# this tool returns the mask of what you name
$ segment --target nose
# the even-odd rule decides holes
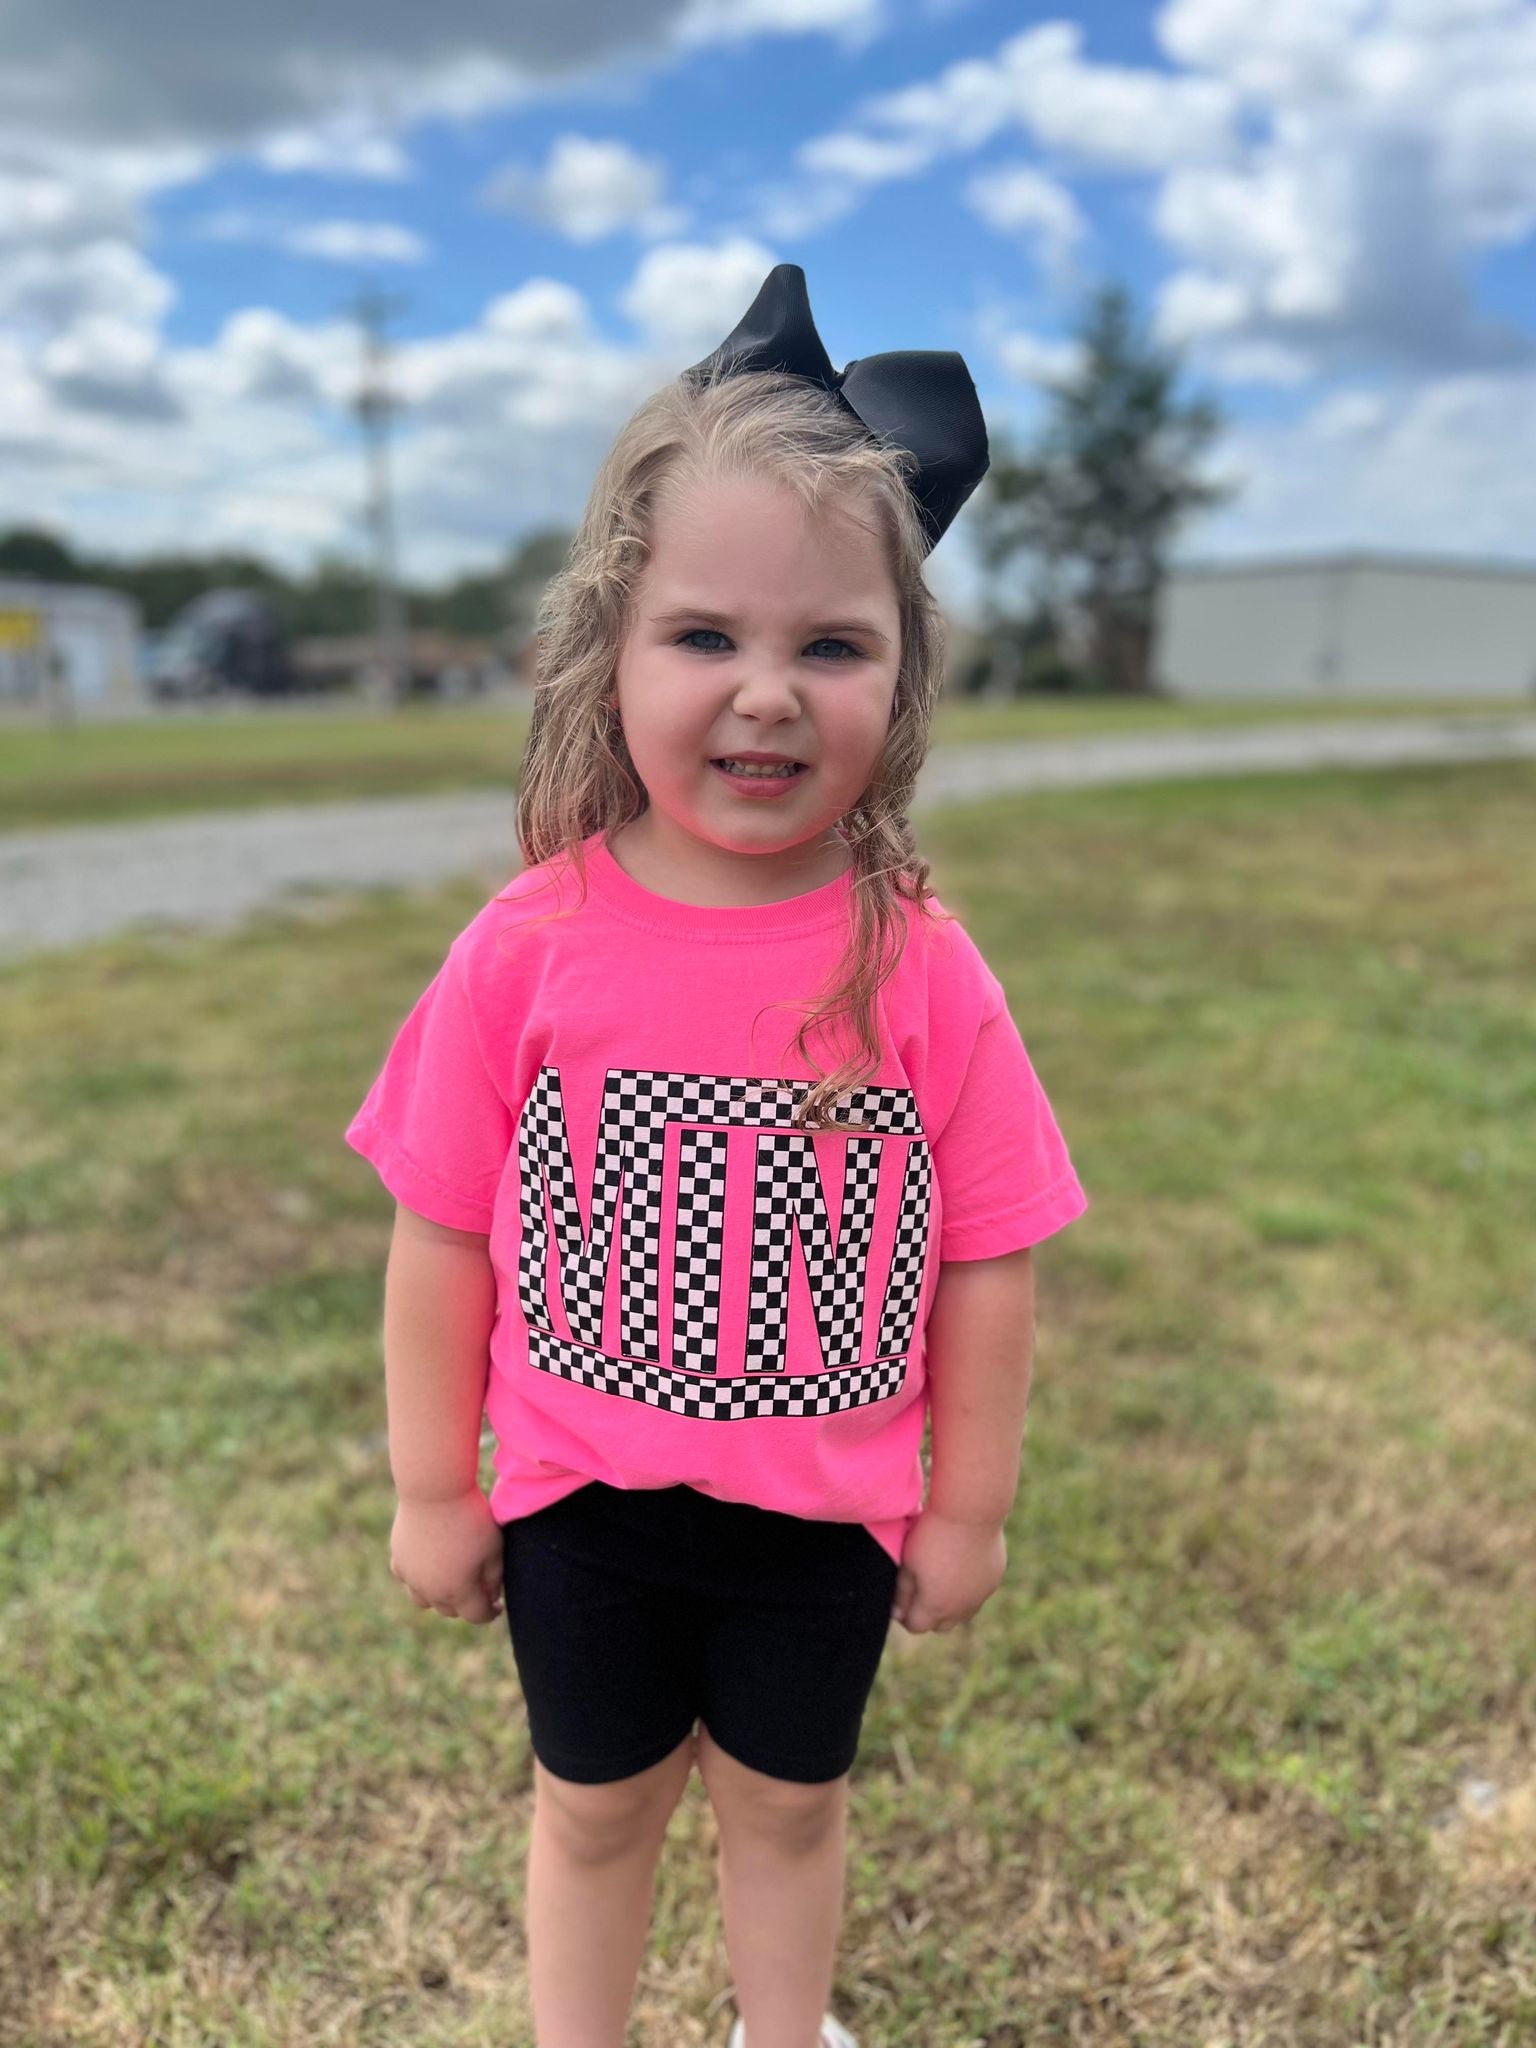
[[[760,657],[752,662],[733,683],[733,708],[742,715],[766,722],[775,722],[798,717],[802,702],[800,685],[791,668],[780,666],[767,657]]]

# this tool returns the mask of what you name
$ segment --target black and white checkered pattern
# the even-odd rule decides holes
[[[702,1369],[715,1365],[720,1295],[720,1272],[724,1235],[724,1195],[728,1138],[724,1132],[684,1130],[680,1134],[678,1210],[674,1258],[673,1354]]]
[[[878,1342],[880,1354],[905,1349],[910,1343],[927,1259],[932,1175],[930,1151],[926,1143],[908,1148],[899,1225],[886,1287]]]
[[[746,1367],[747,1372],[783,1370],[793,1233],[798,1223],[824,1362],[829,1369],[855,1362],[860,1345],[866,1271],[878,1182],[879,1140],[848,1139],[840,1231],[834,1252],[813,1140],[807,1134],[766,1134],[758,1139]]]
[[[518,1125],[522,1234],[518,1289],[536,1368],[683,1415],[725,1420],[764,1415],[816,1415],[891,1397],[903,1383],[928,1252],[933,1163],[910,1089],[868,1086],[838,1097],[838,1113],[871,1129],[848,1135],[841,1208],[834,1240],[812,1134],[792,1128],[793,1113],[810,1083],[621,1069],[606,1074],[587,1229],[583,1230],[558,1068],[542,1067]],[[730,1128],[757,1132],[747,1351],[740,1375],[717,1372],[727,1154]],[[880,1168],[892,1138],[906,1140],[901,1205],[874,1359],[858,1359]],[[798,1228],[825,1369],[791,1377],[784,1366],[793,1235]],[[667,1125],[681,1124],[670,1365],[660,1357],[659,1317],[664,1148]],[[602,1350],[603,1302],[616,1220],[620,1227],[620,1354]],[[547,1285],[554,1279],[574,1340],[568,1343],[549,1327]],[[552,1267],[544,1188],[558,1258]]]

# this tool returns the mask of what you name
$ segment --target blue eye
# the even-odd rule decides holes
[[[827,638],[810,643],[813,646],[832,646],[844,649],[844,655],[832,658],[835,664],[840,663],[845,659],[861,659],[860,652],[849,644],[838,639]],[[702,635],[711,636],[719,640],[726,637],[715,629],[693,629],[683,635],[676,644],[684,645]],[[716,651],[711,649],[693,651],[707,652]]]

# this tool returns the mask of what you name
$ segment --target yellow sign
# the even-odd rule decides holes
[[[42,647],[43,621],[41,613],[34,610],[10,609],[0,608],[0,650],[30,651]]]

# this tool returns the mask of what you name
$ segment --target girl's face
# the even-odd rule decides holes
[[[790,491],[763,479],[713,479],[658,504],[651,550],[618,664],[615,699],[629,750],[651,805],[631,830],[660,857],[701,865],[723,880],[748,857],[759,874],[765,857],[787,881],[834,845],[830,829],[866,791],[887,735],[901,656],[899,603],[876,535],[841,504],[810,518]],[[786,782],[734,779],[714,763],[744,754],[770,754],[805,764]]]

